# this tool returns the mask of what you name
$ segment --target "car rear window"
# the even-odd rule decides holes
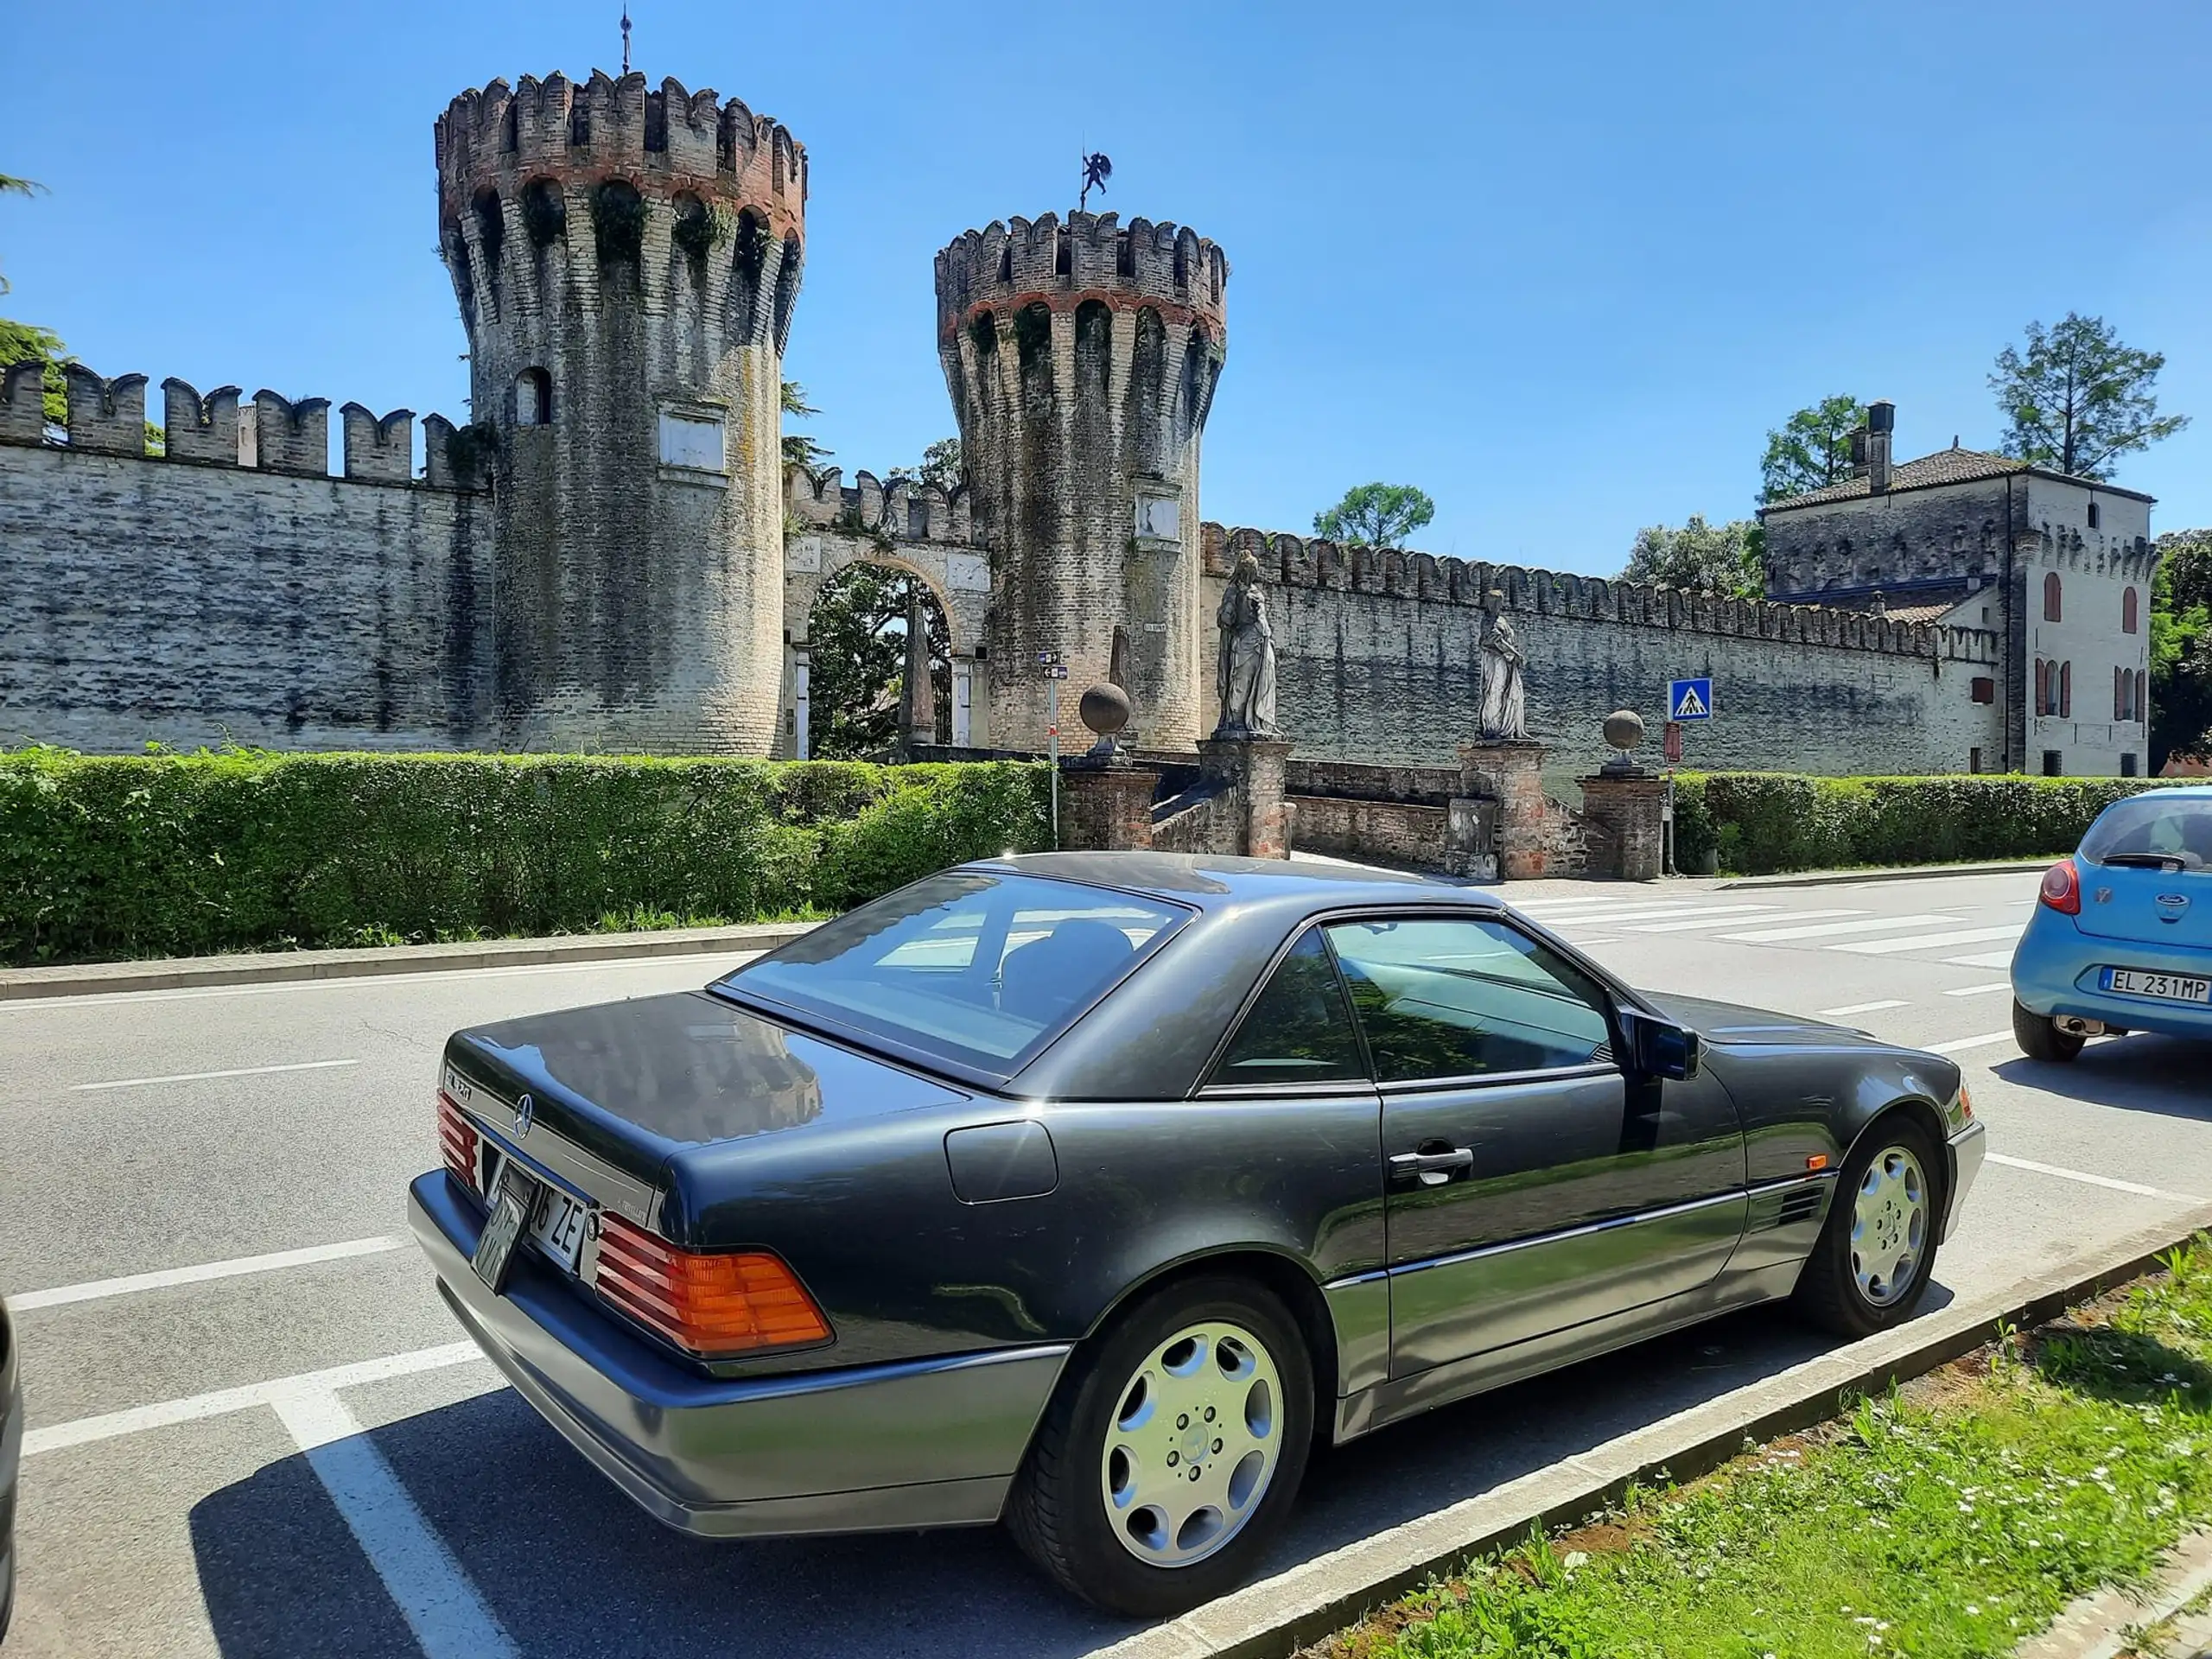
[[[1190,914],[1185,908],[1114,890],[1026,875],[963,870],[942,873],[855,910],[716,982],[718,991],[778,1006],[923,1058],[1002,1082],[1084,1012]]]
[[[2114,804],[2094,823],[2080,845],[2080,855],[2097,864],[2146,863],[2154,858],[2193,872],[2212,867],[2212,798],[2198,796],[2164,795],[2154,791]]]

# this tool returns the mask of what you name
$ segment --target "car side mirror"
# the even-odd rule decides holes
[[[1622,1058],[1624,1070],[1630,1075],[1683,1081],[1696,1077],[1701,1064],[1702,1039],[1696,1033],[1630,1007],[1620,1009],[1620,1020],[1626,1052]]]

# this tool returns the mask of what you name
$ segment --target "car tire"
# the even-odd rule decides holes
[[[2081,1052],[2086,1041],[2082,1036],[2060,1031],[2050,1017],[2037,1014],[2016,1000],[2012,1008],[2012,1024],[2016,1042],[2026,1058],[2042,1062],[2058,1063],[2072,1062]]]
[[[1942,1151],[1923,1127],[1901,1115],[1883,1119],[1863,1134],[1840,1173],[1822,1231],[1801,1274],[1792,1300],[1810,1322],[1845,1338],[1858,1338],[1890,1328],[1912,1317],[1933,1278],[1948,1170]],[[1899,1268],[1909,1253],[1910,1270]]]
[[[1296,1322],[1274,1294],[1243,1278],[1212,1275],[1176,1282],[1140,1300],[1078,1351],[1038,1427],[1009,1497],[1007,1521],[1016,1541],[1033,1561],[1065,1590],[1109,1612],[1141,1619],[1172,1616],[1224,1593],[1245,1579],[1268,1550],[1294,1503],[1311,1447],[1314,1395],[1311,1360]],[[1182,1494],[1182,1471],[1196,1468],[1192,1492]]]

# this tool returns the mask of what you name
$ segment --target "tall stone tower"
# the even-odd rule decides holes
[[[782,505],[779,365],[801,276],[806,156],[785,127],[714,92],[597,73],[580,86],[558,74],[463,93],[435,124],[442,247],[470,340],[474,429],[493,487],[498,741],[515,748],[768,754],[777,716],[781,663]]]
[[[938,351],[958,421],[977,529],[992,557],[992,608],[988,632],[991,741],[1005,747],[1044,746],[1047,688],[1038,664],[1039,652],[1058,652],[1069,669],[1064,693],[1108,677],[1122,633],[1124,686],[1135,703],[1135,735],[1147,747],[1188,747],[1211,728],[1210,620],[1200,615],[1198,493],[1201,434],[1224,358],[1226,261],[1219,249],[1186,228],[1076,213],[1063,225],[1052,215],[966,232],[937,256]],[[1063,725],[1073,719],[1072,696],[1062,698]]]

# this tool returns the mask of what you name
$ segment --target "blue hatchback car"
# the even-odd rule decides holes
[[[2012,958],[2013,1029],[2023,1052],[2037,1060],[2071,1061],[2088,1037],[2143,1031],[2212,1039],[2212,785],[2147,791],[2114,804],[2094,822],[2075,853],[2045,874],[2037,906]]]

